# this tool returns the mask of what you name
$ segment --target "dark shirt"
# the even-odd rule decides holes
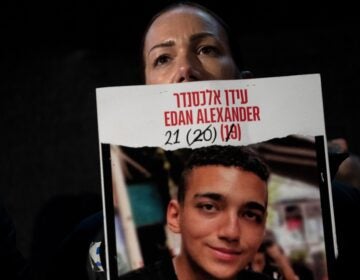
[[[84,220],[72,231],[57,250],[53,259],[49,260],[49,262],[38,274],[35,280],[105,280],[106,276],[105,272],[94,265],[94,263],[89,253],[89,249],[92,244],[98,244],[100,254],[100,258],[103,262],[101,267],[106,268],[105,261],[103,235],[103,216],[101,211]]]
[[[119,280],[176,280],[178,279],[175,272],[171,258],[166,258],[163,260],[155,263],[155,264],[144,267],[128,273],[120,277]],[[267,276],[257,273],[250,271],[245,270],[240,272],[236,279],[243,280],[271,280]]]
[[[335,273],[336,277],[333,279],[354,279],[353,276],[358,274],[359,261],[357,257],[360,251],[360,229],[358,225],[358,216],[360,212],[360,190],[354,187],[350,186],[334,181],[332,184],[335,220],[339,256],[335,264]]]
[[[4,206],[0,203],[0,261],[1,279],[11,280],[30,279],[30,271],[29,266],[27,262],[18,249],[16,245],[16,237],[15,228],[12,220]]]

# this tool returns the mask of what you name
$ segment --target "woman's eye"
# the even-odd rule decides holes
[[[170,60],[170,57],[166,55],[161,55],[155,59],[154,64],[155,67],[158,66],[165,64]]]
[[[220,52],[217,47],[211,46],[203,46],[198,49],[198,54],[206,55],[211,56],[217,56],[221,53]]]

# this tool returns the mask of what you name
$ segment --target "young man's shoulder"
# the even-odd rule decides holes
[[[238,276],[237,279],[240,280],[270,280],[272,279],[267,276],[266,275],[251,271],[247,270],[243,270]]]
[[[119,280],[175,280],[179,279],[176,276],[171,259],[170,258],[166,258],[153,264],[130,272],[120,277]],[[242,280],[271,280],[270,278],[262,274],[250,271],[243,271],[238,275],[237,279]]]
[[[177,278],[173,267],[171,258],[164,258],[164,259],[154,263],[155,264],[149,265],[144,267],[130,272],[124,275],[120,276],[119,280],[177,280]]]

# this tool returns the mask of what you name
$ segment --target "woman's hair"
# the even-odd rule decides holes
[[[145,42],[145,38],[150,28],[156,19],[166,12],[173,10],[180,7],[188,7],[197,9],[206,13],[215,19],[223,28],[227,37],[230,50],[233,59],[240,73],[244,69],[243,62],[240,49],[240,45],[228,24],[224,21],[221,17],[211,10],[197,3],[192,2],[188,1],[180,1],[171,4],[165,7],[152,17],[145,29],[143,35],[141,44],[141,55],[142,69],[145,70],[145,63],[143,55]],[[143,75],[143,80],[145,80],[144,71],[142,71]]]

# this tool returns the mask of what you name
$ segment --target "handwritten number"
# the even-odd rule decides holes
[[[167,138],[167,142],[166,140],[165,145],[179,144],[180,143],[179,140],[179,129],[177,129],[177,130],[173,132],[169,130],[170,131],[166,131],[165,135]]]

